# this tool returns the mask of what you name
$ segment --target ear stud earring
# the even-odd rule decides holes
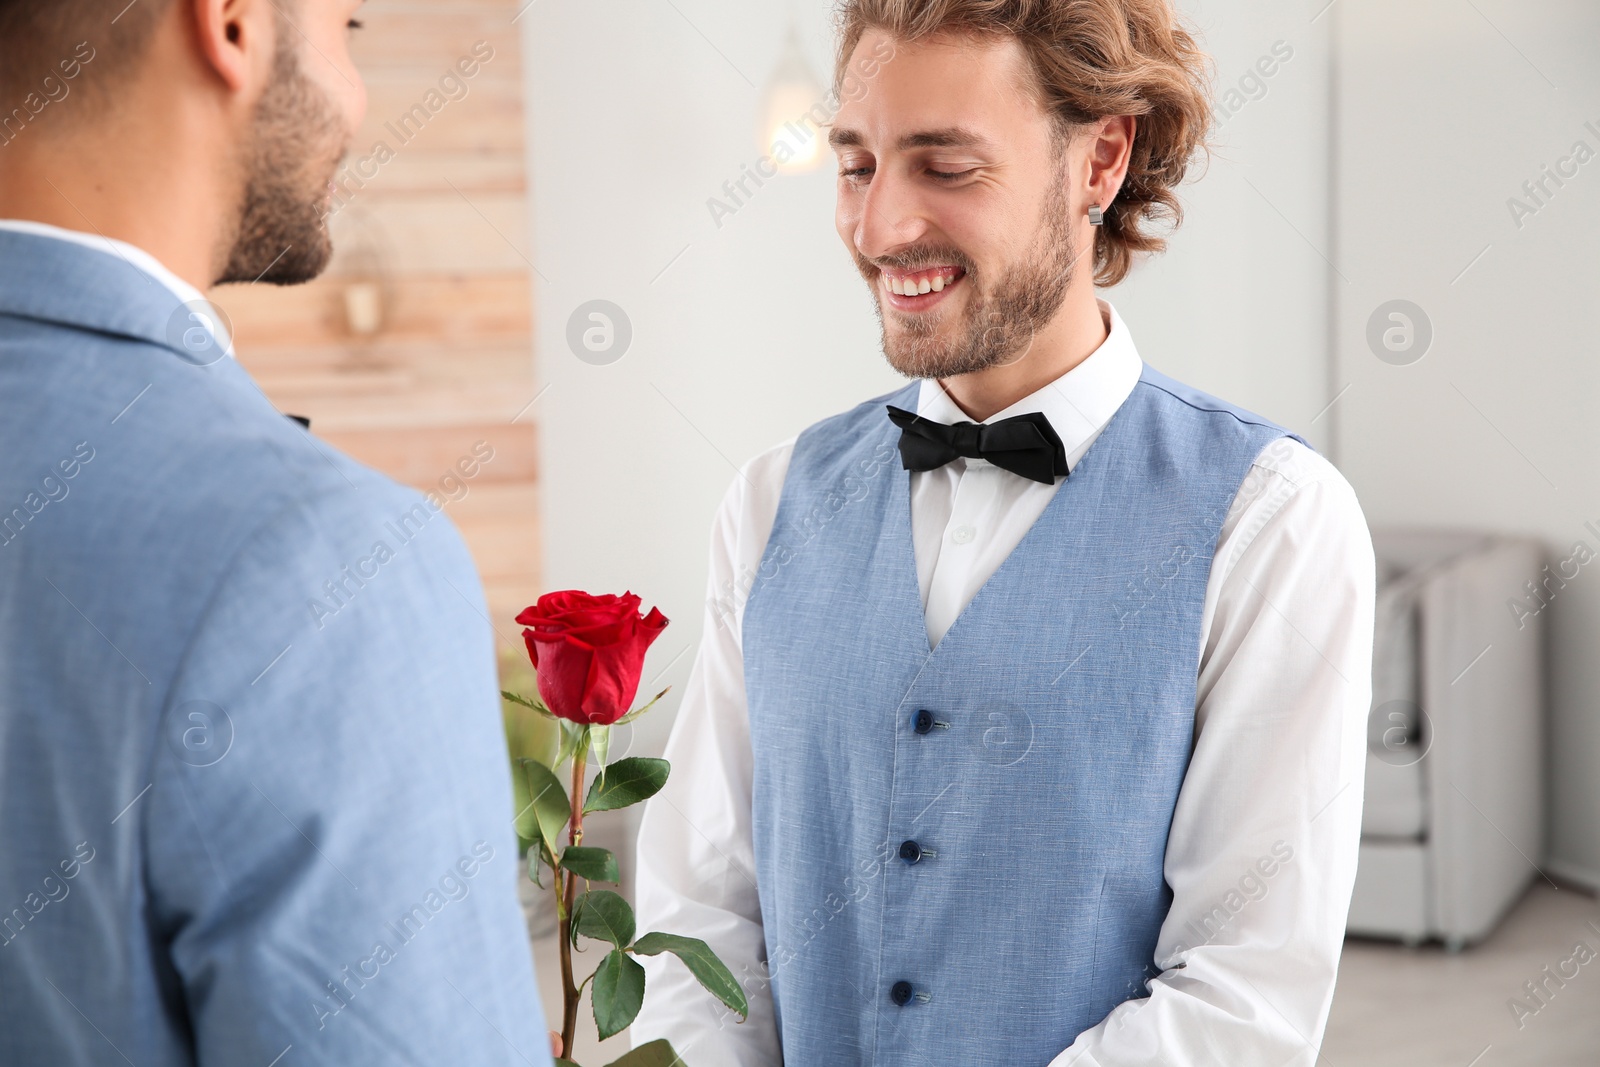
[[[1099,227],[1103,225],[1104,219],[1104,215],[1101,206],[1097,204],[1091,204],[1088,209],[1088,215],[1091,226]]]

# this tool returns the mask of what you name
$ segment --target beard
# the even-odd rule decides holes
[[[1055,316],[1075,275],[1076,250],[1071,231],[1069,201],[1062,172],[1044,206],[1036,242],[1016,263],[1000,272],[991,286],[967,256],[954,248],[929,246],[871,260],[856,254],[857,267],[871,285],[882,332],[883,353],[891,366],[906,377],[940,379],[974,372],[1022,359],[1030,348],[1035,334]],[[966,271],[962,282],[972,288],[959,320],[948,321],[953,312],[938,311],[911,316],[894,311],[896,328],[891,331],[878,279],[880,266],[907,271],[950,264]]]
[[[324,204],[330,194],[329,185],[351,140],[334,106],[304,72],[289,28],[280,23],[272,78],[253,115],[250,142],[245,153],[246,184],[238,226],[223,274],[216,284],[259,281],[283,286],[305,283],[320,275],[330,263],[333,249]]]

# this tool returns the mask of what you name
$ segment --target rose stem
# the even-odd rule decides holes
[[[560,925],[562,975],[564,986],[563,1055],[570,1059],[573,1052],[580,991],[574,984],[571,954],[570,922],[575,901],[577,876],[571,872],[564,872],[566,880],[564,918]],[[573,756],[571,799],[572,806],[569,829],[569,845],[578,845],[582,842],[583,796],[582,789],[585,772],[588,726],[584,725]]]

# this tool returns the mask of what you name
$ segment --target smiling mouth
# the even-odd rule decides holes
[[[943,294],[960,283],[967,276],[964,268],[953,266],[935,266],[915,271],[880,269],[879,286],[893,306],[906,310],[921,310],[934,305],[943,299]]]

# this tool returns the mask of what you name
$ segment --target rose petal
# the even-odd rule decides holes
[[[667,618],[654,606],[646,616],[640,616],[641,598],[631,592],[595,596],[575,589],[548,593],[517,615],[531,659],[538,670],[539,693],[554,714],[573,721],[608,725],[628,712],[638,690],[646,651],[668,624]]]

